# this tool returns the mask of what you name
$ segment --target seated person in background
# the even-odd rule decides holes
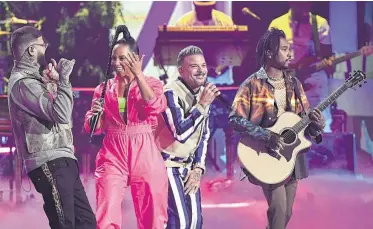
[[[192,1],[195,8],[194,11],[191,11],[185,14],[177,21],[176,26],[232,26],[234,25],[233,21],[230,16],[227,15],[222,12],[215,9],[216,5],[216,1]]]
[[[193,26],[233,26],[234,24],[232,18],[224,13],[215,9],[216,7],[216,1],[193,1],[194,10],[189,12],[185,14],[177,21],[176,26],[186,26],[184,27]],[[232,66],[220,66],[221,68],[214,66],[208,66],[208,81],[214,84],[219,85],[231,85],[234,83],[233,78]],[[221,69],[218,72],[217,69]]]
[[[309,58],[312,57],[326,58],[332,56],[332,49],[329,23],[326,19],[316,14],[317,33],[315,36],[319,41],[315,43],[313,32],[312,20],[311,16],[312,2],[289,2],[290,9],[287,13],[273,20],[270,24],[268,30],[275,28],[283,30],[289,43],[292,45],[292,51],[291,55],[293,59],[289,67],[298,69],[297,63],[304,61],[308,67],[307,61],[312,59],[315,63],[317,59]],[[315,107],[325,98],[329,95],[328,82],[328,74],[332,74],[334,72],[334,68],[329,68],[312,74],[308,77],[302,80],[305,76],[297,74],[297,78],[301,80],[305,87],[305,89],[311,108]],[[322,112],[326,120],[326,125],[325,132],[331,132],[330,126],[332,121],[332,117],[330,111],[330,106]],[[318,49],[316,43],[319,43],[319,51]]]

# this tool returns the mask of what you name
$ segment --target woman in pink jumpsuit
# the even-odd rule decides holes
[[[97,229],[121,229],[122,219],[121,204],[127,187],[131,185],[131,191],[137,218],[138,228],[143,229],[163,229],[167,221],[167,202],[168,182],[166,170],[162,157],[154,142],[153,130],[157,122],[157,115],[164,111],[167,105],[163,92],[163,84],[157,79],[144,76],[141,70],[142,61],[144,56],[138,57],[138,47],[125,26],[120,26],[117,30],[111,52],[111,65],[116,73],[115,79],[108,80],[103,109],[99,101],[104,84],[99,85],[95,90],[91,110],[87,112],[85,119],[85,129],[89,133],[91,117],[96,113],[102,111],[98,124],[95,130],[95,134],[106,133],[102,146],[96,158],[96,169],[95,173],[97,206],[96,215],[98,224]],[[116,41],[122,31],[123,39]]]

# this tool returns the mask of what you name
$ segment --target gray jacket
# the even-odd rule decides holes
[[[9,81],[8,89],[9,93],[8,98],[9,109],[13,132],[17,149],[17,153],[22,156],[28,173],[29,172],[47,162],[58,158],[65,157],[76,159],[74,155],[73,138],[71,129],[72,125],[73,94],[71,84],[59,84],[55,99],[48,90],[46,86],[41,80],[41,76],[39,73],[39,65],[34,65],[22,62],[16,62],[15,66],[13,67]]]

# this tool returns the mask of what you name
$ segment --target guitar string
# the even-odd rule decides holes
[[[344,84],[340,87],[326,99],[318,106],[320,110],[324,110],[326,107],[327,106],[326,103],[330,103],[329,104],[344,92],[348,87],[346,84]],[[293,128],[294,132],[299,132],[300,130],[304,128],[304,126],[310,123],[310,118],[308,117],[301,119],[297,124],[295,124]],[[292,131],[287,131],[282,137],[285,141],[288,140],[292,140],[293,135],[294,135]]]

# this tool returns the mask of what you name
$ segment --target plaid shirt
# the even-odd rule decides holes
[[[267,81],[268,77],[263,67],[261,69],[252,75],[242,83],[237,93],[233,103],[233,110],[228,117],[233,129],[243,135],[249,136],[257,141],[268,142],[270,135],[270,131],[265,129],[274,125],[277,120],[278,110],[275,100],[274,91],[274,87]],[[286,95],[287,104],[286,111],[291,111],[301,116],[309,112],[309,104],[300,81],[294,77],[289,73],[285,73]],[[297,163],[302,156],[302,162],[299,168],[302,172],[298,173],[296,168],[295,174],[297,178],[303,178],[308,176],[308,172],[306,168],[305,159],[303,155],[299,153]],[[297,83],[300,95],[298,96],[301,98],[297,98],[294,88],[294,83]],[[321,142],[321,134],[316,139],[317,143]],[[309,135],[309,128],[307,127],[305,134]],[[302,101],[305,110],[304,111],[300,100]]]

